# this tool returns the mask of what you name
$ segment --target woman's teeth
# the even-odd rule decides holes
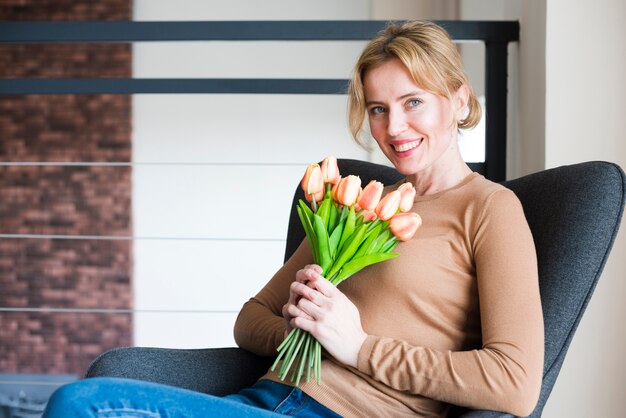
[[[404,152],[417,147],[420,144],[421,140],[400,144],[392,144],[396,152]]]

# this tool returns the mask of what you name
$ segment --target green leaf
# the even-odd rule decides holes
[[[374,253],[355,258],[345,264],[340,272],[333,280],[333,284],[337,285],[344,280],[363,269],[365,267],[394,258],[400,254],[395,253]]]
[[[353,257],[354,258],[360,257],[367,254],[367,251],[372,243],[379,237],[382,228],[382,224],[378,224],[377,226],[370,230],[369,226],[366,231],[365,239],[363,243],[359,248]]]
[[[334,231],[339,223],[340,217],[339,211],[334,201],[332,201],[332,196],[331,199],[330,210],[328,226],[327,227],[328,231]]]
[[[330,214],[330,206],[333,205],[332,200],[333,199],[326,196],[323,200],[316,214],[320,216],[323,222],[324,228],[326,229],[328,225]]]
[[[353,233],[355,229],[355,225],[356,217],[354,207],[351,207],[348,212],[345,223],[344,224],[344,228],[340,242],[338,247],[341,252],[344,245],[348,239]]]
[[[369,248],[367,250],[366,254],[369,254],[383,252],[385,251],[381,251],[382,246],[385,244],[392,235],[392,234],[389,229],[385,229],[371,244]]]
[[[389,252],[393,250],[399,242],[395,237],[396,236],[392,236],[381,248],[381,252]]]
[[[307,218],[311,219],[313,215],[313,212],[309,206],[304,200],[300,199],[299,200],[299,206],[305,213],[307,217]]]
[[[338,249],[340,240],[343,232],[344,227],[344,223],[339,223],[333,231],[329,238],[329,246],[332,260],[334,259]]]
[[[332,261],[329,244],[329,238],[328,233],[324,224],[322,217],[317,214],[315,214],[313,218],[313,228],[316,234],[318,242],[317,245],[319,253],[319,264],[323,270],[322,275],[326,272],[330,265]]]
[[[317,238],[312,225],[309,219],[306,215],[304,210],[300,207],[296,207],[297,211],[299,217],[312,252],[315,263],[319,263],[319,252],[318,247]]]
[[[353,233],[348,239],[345,244],[341,249],[337,258],[333,264],[326,277],[333,277],[335,273],[339,271],[345,263],[349,261],[356,252],[361,244],[363,240],[367,226],[368,225],[364,224]],[[344,230],[344,236],[345,234],[345,228]]]

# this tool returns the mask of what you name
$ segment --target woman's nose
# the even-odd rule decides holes
[[[407,125],[406,116],[403,112],[399,111],[389,111],[388,115],[388,124],[387,131],[390,136],[398,136],[407,129]]]

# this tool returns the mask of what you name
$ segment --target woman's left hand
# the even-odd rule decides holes
[[[292,291],[301,296],[296,305],[289,305],[287,309],[292,317],[291,325],[309,332],[319,341],[329,354],[342,363],[357,368],[358,353],[367,336],[362,327],[358,310],[354,304],[338,289],[319,274],[317,270],[307,271],[308,282],[304,283],[295,282],[291,287]]]

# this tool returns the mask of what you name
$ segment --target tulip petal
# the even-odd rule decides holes
[[[336,184],[339,182],[340,176],[336,158],[332,156],[328,156],[322,161],[321,169],[323,176],[324,183],[329,184]]]

